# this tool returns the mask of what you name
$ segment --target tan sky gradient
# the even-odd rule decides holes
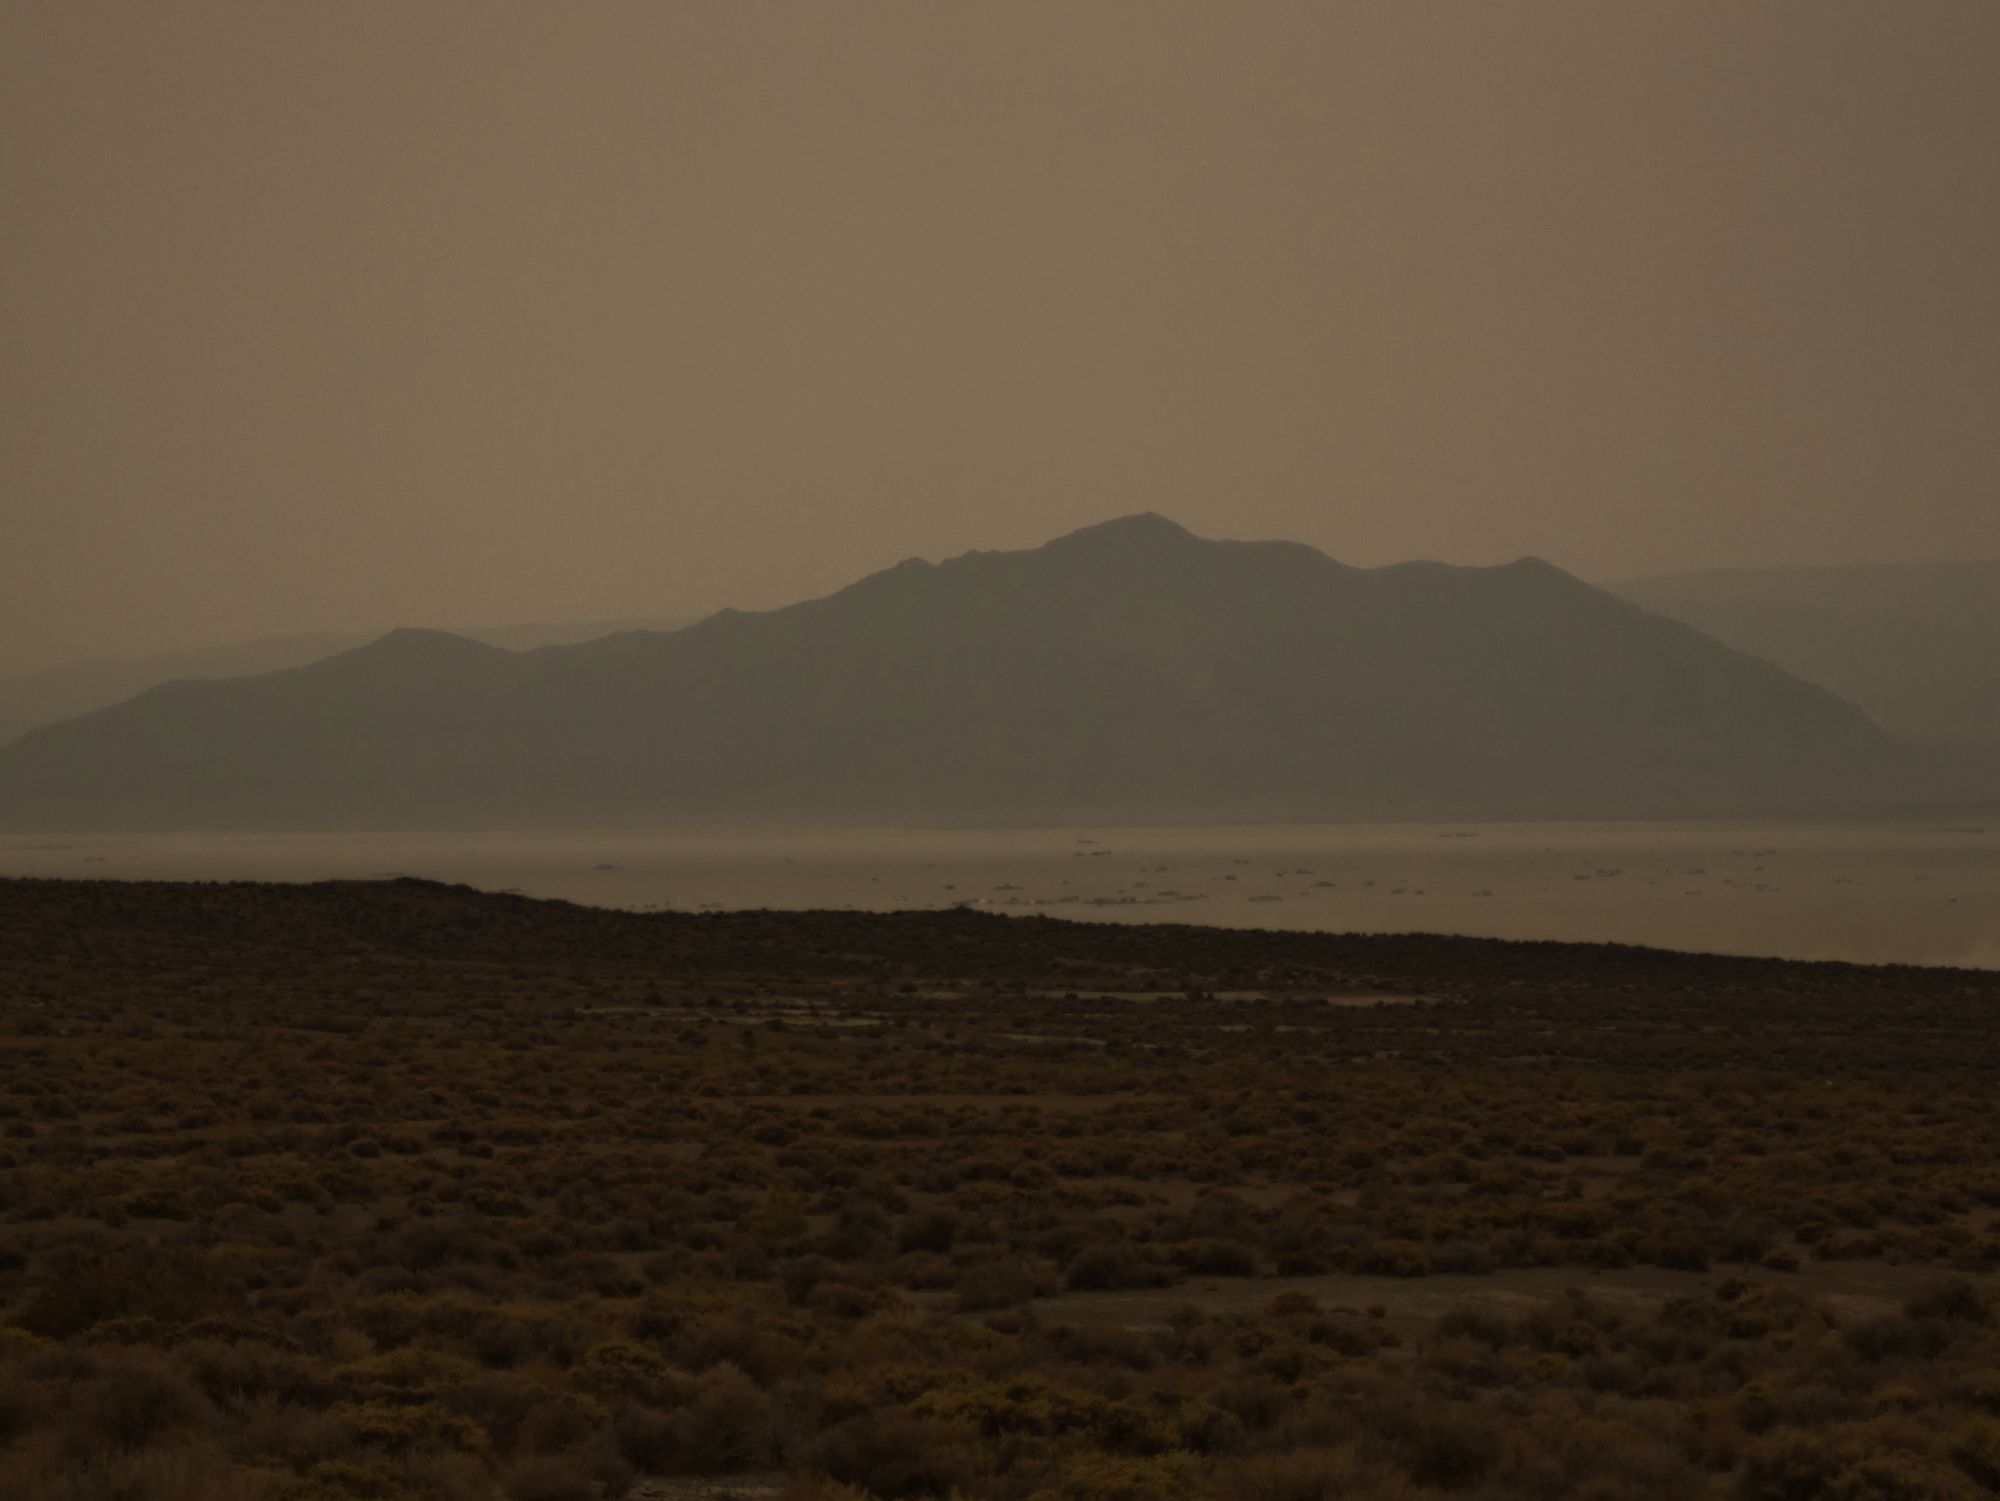
[[[652,614],[805,596],[902,556],[1019,545],[1126,510],[1161,509],[1204,534],[1297,537],[1364,565],[1416,556],[1485,563],[1533,552],[1600,579],[1685,567],[2000,555],[2000,5],[1987,0],[1511,0],[1260,3],[793,3],[8,0],[0,26],[0,670],[292,630]]]

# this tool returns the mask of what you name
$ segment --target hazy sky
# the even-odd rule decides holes
[[[1696,566],[2000,555],[2000,4],[1990,0],[1585,0],[798,3],[5,0],[0,23],[0,670],[304,629],[662,614],[815,594],[902,557],[1021,545],[1127,510],[1158,509],[1209,535],[1299,537],[1353,563],[1542,555],[1596,579]]]

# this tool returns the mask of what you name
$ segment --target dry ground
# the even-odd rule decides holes
[[[1179,1497],[1883,1498],[1974,1497],[2000,1489],[2000,1111],[2000,975],[1721,959],[1606,947],[1092,925],[960,914],[618,914],[407,881],[284,887],[0,881],[0,1494],[56,1498],[243,1498],[944,1497],[1134,1501]]]

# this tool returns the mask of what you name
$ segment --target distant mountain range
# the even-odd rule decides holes
[[[1893,733],[1933,740],[1990,742],[2000,747],[2000,560],[1986,561],[1694,572],[1656,577],[1614,586],[1614,592],[1646,608],[1686,623],[1732,647],[1765,658],[1852,701]]]
[[[186,679],[224,678],[272,672],[320,660],[375,640],[380,633],[316,633],[267,637],[239,643],[135,658],[80,663],[0,680],[0,747],[31,729],[82,715],[123,701],[159,684]],[[582,641],[633,628],[668,628],[687,623],[691,617],[660,619],[541,623],[471,629],[458,632],[468,638],[517,649]]]
[[[726,611],[687,627],[514,652],[442,632],[403,631],[306,666],[251,677],[163,684],[127,702],[32,732],[0,753],[0,828],[442,827],[769,821],[1075,822],[1444,817],[1680,816],[1825,810],[1882,794],[1897,748],[1863,713],[1829,692],[1533,560],[1483,570],[1417,563],[1364,571],[1298,544],[1202,541],[1164,518],[1145,514],[1082,530],[1033,550],[901,563],[828,597],[760,614]]]

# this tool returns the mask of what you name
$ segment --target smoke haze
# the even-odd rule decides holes
[[[1361,566],[1420,556],[1481,565],[1532,553],[1599,580],[1695,568],[1998,556],[2000,176],[2000,9],[1985,3],[1235,4],[254,4],[16,0],[0,13],[0,340],[0,673],[282,633],[440,623],[667,615],[817,595],[896,557],[1022,546],[1127,510],[1164,509],[1205,535],[1297,538]]]

